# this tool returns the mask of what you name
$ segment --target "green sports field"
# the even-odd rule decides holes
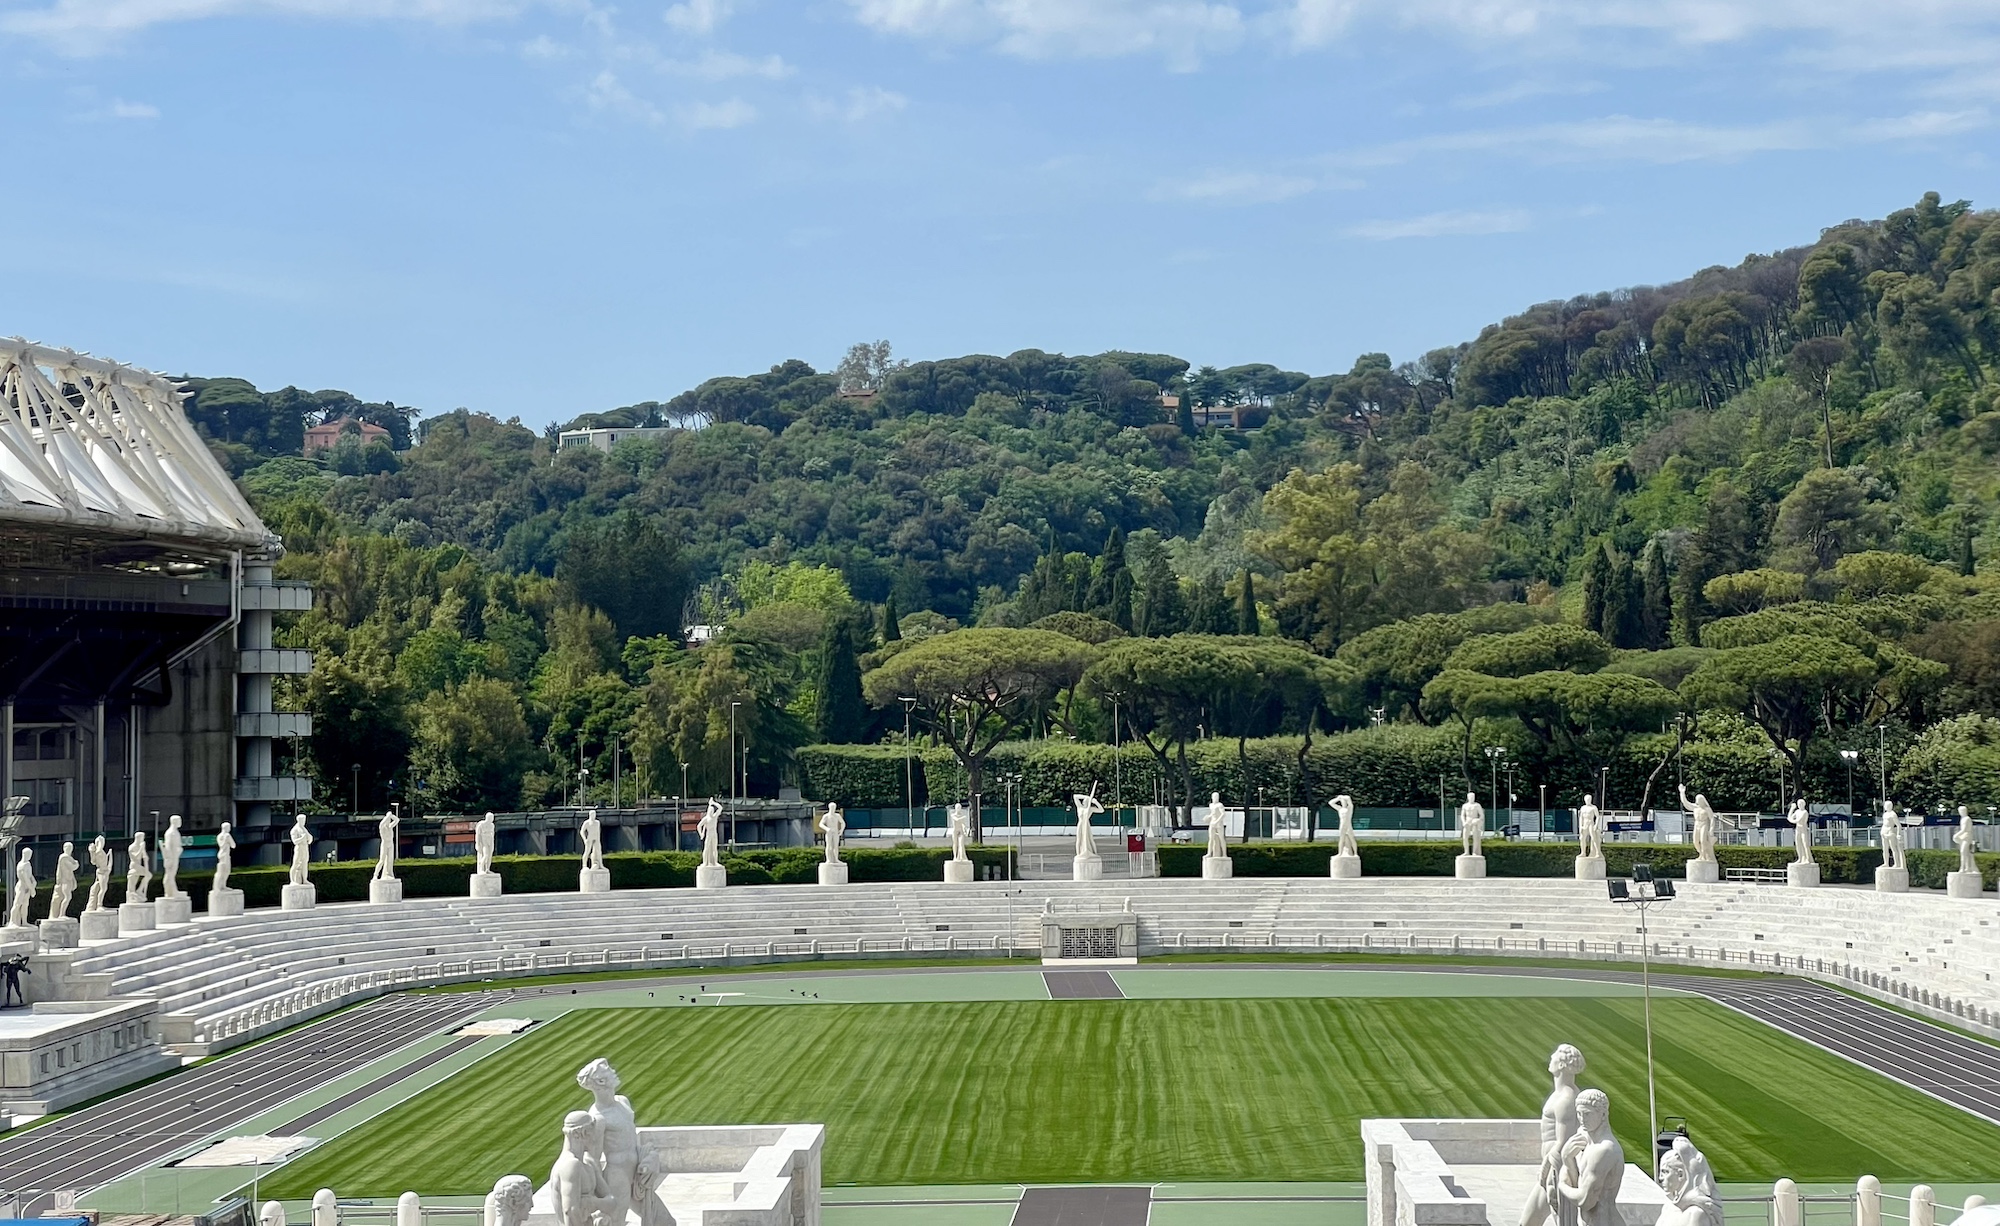
[[[731,1008],[587,1007],[564,1013],[433,1088],[318,1148],[264,1182],[265,1194],[299,1198],[330,1184],[347,1196],[481,1193],[509,1171],[545,1176],[564,1114],[587,1103],[572,1075],[591,1056],[613,1061],[643,1125],[824,1121],[826,1182],[874,1185],[1111,1181],[1360,1180],[1359,1119],[1375,1116],[1534,1116],[1548,1087],[1544,1066],[1554,1041],[1574,1042],[1590,1061],[1583,1081],[1611,1092],[1617,1130],[1630,1152],[1642,1152],[1646,1113],[1641,1002],[1628,996],[1273,996],[1091,1000],[934,1000],[911,1003],[741,1004]],[[1862,1170],[1890,1178],[1987,1180],[2000,1175],[2000,1130],[1703,999],[1679,997],[1654,1000],[1661,1113],[1687,1116],[1722,1180],[1850,1180]]]

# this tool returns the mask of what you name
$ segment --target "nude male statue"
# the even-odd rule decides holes
[[[1336,812],[1339,818],[1338,845],[1336,854],[1340,856],[1358,856],[1358,850],[1353,819],[1354,815],[1354,805],[1351,798],[1344,794],[1332,798],[1331,806]]]
[[[1467,792],[1465,804],[1458,809],[1458,823],[1464,855],[1480,857],[1483,853],[1483,837],[1486,812],[1477,801],[1475,792]]]
[[[697,831],[702,838],[702,867],[719,867],[719,838],[723,809],[719,800],[711,799],[703,816],[697,824]]]
[[[312,837],[307,827],[305,815],[301,813],[296,818],[289,837],[293,847],[293,854],[290,864],[288,879],[290,886],[308,885],[308,872],[312,842]]]
[[[1553,1080],[1553,1089],[1543,1105],[1540,1120],[1541,1165],[1536,1186],[1518,1219],[1519,1226],[1540,1226],[1549,1219],[1555,1203],[1555,1189],[1561,1173],[1564,1147],[1578,1128],[1576,1105],[1578,1093],[1576,1078],[1586,1063],[1578,1048],[1566,1043],[1558,1046],[1551,1055],[1548,1068]]]
[[[144,831],[135,832],[128,850],[128,870],[125,902],[140,903],[146,901],[152,877],[151,859]]]
[[[50,918],[66,918],[66,914],[78,884],[76,873],[79,863],[73,853],[73,843],[65,841],[57,861],[54,885],[49,913]]]
[[[1579,1129],[1564,1146],[1561,1181],[1555,1189],[1561,1205],[1573,1206],[1578,1226],[1625,1226],[1616,1204],[1624,1173],[1625,1160],[1622,1148],[1610,1129],[1608,1097],[1599,1089],[1587,1089],[1578,1094],[1576,1104]]]
[[[1226,810],[1218,792],[1214,792],[1206,813],[1207,843],[1206,858],[1217,859],[1228,859],[1226,824]]]
[[[104,901],[112,871],[112,858],[103,835],[95,837],[89,848],[89,856],[93,869],[94,877],[86,905],[86,911],[104,911]]]
[[[523,1226],[532,1210],[533,1186],[527,1177],[516,1174],[502,1176],[485,1199],[482,1226]]]
[[[400,821],[398,813],[393,808],[378,821],[378,857],[372,880],[395,880],[395,861],[399,848],[398,830]]]
[[[607,1203],[599,1194],[600,1172],[589,1156],[589,1148],[598,1131],[597,1124],[587,1111],[572,1111],[564,1118],[562,1149],[551,1169],[549,1184],[556,1216],[563,1226],[593,1226],[593,1217]],[[623,1223],[622,1215],[616,1222]]]
[[[829,803],[827,811],[822,820],[822,828],[826,839],[825,862],[831,864],[840,863],[840,842],[846,828],[846,822],[837,803]]]
[[[231,832],[232,824],[225,820],[221,825],[216,836],[217,860],[211,884],[211,894],[227,888],[227,882],[233,866],[233,851],[236,845]]]
[[[1957,808],[1960,819],[1959,828],[1954,835],[1954,842],[1959,850],[1959,872],[1978,872],[1975,856],[1977,844],[1973,818],[1967,806],[1962,805]]]
[[[496,822],[494,813],[488,811],[482,819],[475,824],[476,872],[481,875],[490,875],[492,871],[492,863],[495,847]]]
[[[1074,854],[1079,857],[1093,858],[1098,855],[1091,826],[1091,817],[1105,811],[1103,804],[1097,800],[1094,787],[1090,794],[1073,794],[1072,799],[1077,818]]]
[[[1682,808],[1692,814],[1692,838],[1697,851],[1696,860],[1712,863],[1715,859],[1715,812],[1704,794],[1697,793],[1691,803],[1683,783],[1679,789]]]
[[[22,847],[16,866],[16,881],[6,922],[9,927],[26,927],[29,923],[29,912],[36,893],[37,883],[32,867],[33,852],[31,847]]]
[[[621,1081],[607,1060],[599,1058],[584,1067],[576,1076],[577,1083],[592,1094],[594,1101],[588,1112],[592,1131],[586,1151],[599,1174],[598,1195],[602,1197],[601,1220],[614,1226],[625,1223],[633,1202],[634,1178],[639,1161],[638,1135],[635,1116],[629,1099],[616,1093]]]
[[[953,861],[967,861],[967,846],[972,835],[971,814],[970,805],[951,805],[948,811],[948,830],[951,843]]]
[[[1813,851],[1809,808],[1806,801],[1801,797],[1796,800],[1788,816],[1795,833],[1796,863],[1807,864],[1816,863]]]
[[[1592,795],[1585,794],[1581,805],[1576,812],[1576,822],[1580,846],[1579,859],[1603,859],[1602,837],[1603,833],[1602,811],[1596,806]]]

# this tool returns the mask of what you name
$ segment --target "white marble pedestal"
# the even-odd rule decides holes
[[[96,910],[87,910],[80,915],[79,920],[81,941],[98,941],[114,939],[119,935],[119,917],[116,911],[105,908]]]
[[[972,883],[975,879],[975,866],[972,861],[952,859],[945,862],[943,879],[946,883],[963,884]]]
[[[193,909],[191,896],[184,894],[169,896],[163,896],[154,903],[156,910],[156,921],[159,926],[176,925],[184,925],[192,922]]]
[[[469,897],[477,899],[498,898],[503,895],[503,878],[497,873],[475,873],[470,876]]]
[[[1330,878],[1335,879],[1359,879],[1362,875],[1360,858],[1356,855],[1335,854],[1330,861]]]
[[[59,917],[40,920],[39,924],[41,947],[47,950],[69,949],[78,947],[80,940],[80,924],[76,918]]]
[[[1816,887],[1820,885],[1820,867],[1816,862],[1804,863],[1795,861],[1787,865],[1787,884],[1794,887]]]
[[[0,926],[0,946],[10,946],[25,945],[31,952],[39,948],[40,930],[33,925],[16,926]]]
[[[1486,877],[1486,861],[1484,855],[1470,855],[1460,854],[1455,861],[1455,876],[1459,879],[1482,879]]]
[[[1225,880],[1233,877],[1233,861],[1227,857],[1204,856],[1202,863],[1202,879],[1207,880]]]
[[[1097,881],[1103,878],[1103,865],[1101,856],[1091,855],[1078,855],[1073,858],[1073,881]]]
[[[211,918],[241,916],[244,912],[244,893],[240,889],[225,887],[220,889],[211,889],[209,896],[208,913]]]
[[[400,879],[389,878],[385,879],[372,879],[370,883],[369,900],[372,904],[382,904],[399,903],[403,901],[404,887]]]
[[[1694,883],[1716,883],[1720,881],[1720,867],[1717,861],[1696,859],[1686,862],[1686,881]]]
[[[1983,890],[1983,878],[1981,873],[1976,871],[1953,871],[1947,874],[1947,895],[1954,898],[1979,898]]]
[[[704,890],[725,888],[727,884],[727,866],[719,865],[697,867],[696,878],[696,888]]]
[[[150,902],[122,903],[117,910],[119,935],[123,935],[154,930],[157,926],[157,918],[155,906]]]
[[[600,894],[609,893],[611,889],[610,873],[607,867],[598,869],[581,869],[579,875],[579,892],[586,894]]]
[[[818,884],[823,885],[848,885],[849,866],[844,862],[822,862],[818,867]]]
[[[1907,892],[1909,888],[1909,873],[1907,868],[1880,866],[1875,871],[1875,888],[1878,892],[1897,893]]]
[[[303,885],[284,885],[281,895],[281,909],[288,911],[310,910],[316,908],[316,886],[309,881]]]
[[[1604,881],[1607,874],[1606,862],[1603,856],[1589,857],[1580,856],[1575,858],[1574,867],[1575,879],[1581,881]]]

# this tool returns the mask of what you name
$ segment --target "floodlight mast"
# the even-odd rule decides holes
[[[1659,1136],[1650,997],[1650,940],[1647,910],[1649,905],[1673,900],[1676,896],[1672,879],[1656,878],[1650,863],[1635,863],[1629,880],[1614,878],[1607,880],[1607,891],[1610,901],[1616,905],[1632,905],[1637,909],[1640,919],[1642,970],[1642,988],[1648,1086],[1649,1144],[1653,1151],[1652,1174],[1657,1178]]]

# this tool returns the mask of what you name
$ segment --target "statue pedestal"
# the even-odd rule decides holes
[[[490,872],[484,873],[476,872],[470,876],[469,889],[469,897],[477,899],[488,898],[500,898],[503,894],[503,879],[499,874]]]
[[[1461,854],[1455,858],[1455,876],[1459,879],[1482,879],[1486,877],[1486,861],[1484,855],[1473,855]]]
[[[284,885],[281,895],[281,909],[288,911],[310,910],[316,908],[316,887],[309,881],[303,885]]]
[[[1097,881],[1103,878],[1103,859],[1097,855],[1078,855],[1073,858],[1073,881]]]
[[[1688,861],[1685,866],[1686,874],[1685,880],[1692,883],[1716,883],[1720,881],[1720,867],[1717,861],[1696,859]]]
[[[244,895],[242,890],[228,887],[211,890],[209,895],[208,914],[211,918],[241,916],[244,912]]]
[[[51,918],[42,920],[39,925],[41,945],[46,950],[53,950],[77,948],[80,942],[80,922],[73,918]]]
[[[1600,855],[1592,857],[1579,856],[1575,858],[1574,865],[1575,879],[1581,881],[1605,881],[1607,871],[1605,858]]]
[[[26,945],[29,951],[36,951],[41,933],[37,927],[28,925],[18,926],[0,926],[0,946]]]
[[[1358,855],[1336,854],[1330,859],[1330,879],[1357,879],[1362,876],[1360,859]]]
[[[1204,856],[1202,863],[1202,879],[1207,880],[1225,880],[1233,877],[1233,862],[1229,857]]]
[[[1880,866],[1875,871],[1875,888],[1878,892],[1897,893],[1907,892],[1909,888],[1909,873],[1907,868]]]
[[[119,935],[119,918],[117,912],[109,909],[97,909],[84,911],[79,918],[81,940],[87,941],[100,941],[114,939]]]
[[[184,893],[171,896],[164,896],[155,902],[156,920],[160,926],[188,924],[192,922],[193,914],[192,898]]]
[[[397,878],[372,879],[370,883],[369,900],[372,904],[400,903],[404,900],[403,883]]]
[[[943,879],[946,883],[963,884],[972,883],[975,879],[975,865],[969,860],[958,860],[954,859],[945,861]]]
[[[1983,875],[1978,871],[1953,871],[1947,874],[1947,895],[1954,898],[1979,898],[1983,890]]]
[[[849,876],[849,866],[844,862],[822,862],[818,867],[818,884],[823,885],[847,885]]]
[[[578,889],[580,893],[591,894],[600,894],[609,893],[611,889],[610,874],[608,868],[580,869]]]
[[[1795,861],[1787,865],[1787,884],[1794,887],[1816,887],[1820,885],[1820,867],[1816,862],[1803,863]]]
[[[152,902],[122,903],[117,910],[119,935],[123,935],[154,930],[157,926],[157,918],[155,906]]]
[[[696,874],[696,888],[704,890],[725,888],[727,884],[727,871],[724,865],[699,865]]]

